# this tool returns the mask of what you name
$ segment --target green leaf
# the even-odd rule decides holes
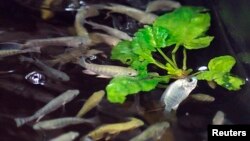
[[[167,47],[166,46],[166,40],[168,36],[168,30],[165,30],[167,29],[161,27],[157,27],[145,26],[144,28],[139,30],[139,31],[135,33],[135,37],[134,40],[138,43],[139,43],[141,47],[146,48],[151,51],[156,51],[155,48]]]
[[[122,41],[118,43],[112,50],[111,55],[111,59],[113,59],[121,61],[122,63],[130,65],[134,60],[138,60],[139,57],[132,51],[131,42],[127,41]]]
[[[226,55],[227,56],[222,56],[214,58],[210,60],[208,66],[209,70],[207,71],[202,72],[197,75],[197,79],[200,80],[214,81],[219,85],[229,90],[239,90],[241,85],[242,85],[246,82],[243,79],[236,77],[230,75],[230,71],[235,64],[236,62],[234,58],[232,56]]]
[[[204,8],[200,7],[190,7],[184,6],[182,7],[177,9],[173,12],[165,14],[161,16],[156,19],[153,25],[166,28],[169,32],[170,36],[169,35],[169,40],[167,41],[167,45],[177,44],[182,45],[186,48],[189,49],[198,49],[207,47],[210,43],[212,41],[213,37],[209,36],[205,36],[205,32],[209,29],[210,25],[210,16],[208,13],[204,13]]]
[[[205,36],[207,37],[203,37],[196,39],[191,40],[193,41],[187,42],[183,45],[188,49],[197,49],[204,48],[209,46],[211,41],[215,38],[211,36]]]
[[[234,58],[234,57],[227,55],[223,56],[222,56],[214,58],[210,60],[208,66],[209,70],[217,71],[223,73],[230,72],[233,66],[234,66],[236,62]]]
[[[221,86],[229,90],[239,90],[241,85],[245,84],[245,81],[240,78],[236,77],[234,77],[228,74],[224,74],[223,76],[216,79],[214,81]]]
[[[110,102],[115,103],[124,103],[125,100],[127,95],[135,94],[141,91],[149,91],[155,88],[159,82],[164,81],[168,81],[170,80],[166,78],[168,77],[162,77],[162,79],[159,75],[158,77],[148,78],[129,77],[116,77],[112,79],[106,88],[107,93],[107,97]]]

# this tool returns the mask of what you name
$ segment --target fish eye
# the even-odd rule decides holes
[[[128,74],[129,75],[131,75],[129,76],[133,75],[130,71]]]
[[[193,82],[193,78],[187,78],[187,82]]]

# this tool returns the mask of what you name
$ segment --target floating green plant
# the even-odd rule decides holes
[[[170,79],[176,79],[183,78],[189,75],[193,72],[192,68],[187,68],[187,51],[205,48],[209,46],[214,37],[206,35],[206,33],[210,26],[210,16],[206,9],[201,7],[182,7],[170,13],[165,14],[157,18],[152,25],[148,25],[143,28],[138,30],[134,35],[132,41],[123,41],[117,44],[113,49],[111,55],[111,59],[118,60],[125,64],[126,64],[138,71],[138,75],[135,77],[122,76],[113,78],[107,86],[106,88],[109,101],[115,103],[123,103],[126,99],[127,95],[135,94],[141,91],[149,91],[155,88],[160,83],[168,83]],[[240,86],[244,84],[244,80],[235,76],[232,76],[230,72],[235,63],[235,59],[231,56],[227,55],[214,58],[209,62],[207,71],[197,72],[191,75],[197,75],[198,80],[214,81],[219,85],[229,90],[239,90]],[[166,75],[158,75],[158,73],[148,71],[148,65],[153,65],[161,69],[166,71]],[[180,64],[177,64],[176,56],[177,52],[181,52],[183,57],[182,65],[180,68]],[[159,53],[165,61],[161,61],[154,58],[153,54]],[[169,49],[172,53],[169,55],[165,54],[163,49]]]

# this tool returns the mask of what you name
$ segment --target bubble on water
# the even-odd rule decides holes
[[[25,79],[29,82],[36,85],[44,85],[45,83],[45,76],[42,74],[38,72],[34,71],[32,72],[31,72],[25,76]]]

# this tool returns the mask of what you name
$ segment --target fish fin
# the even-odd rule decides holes
[[[82,72],[89,75],[96,75],[96,73],[92,71],[88,70],[83,70]]]
[[[41,47],[30,47],[32,48],[24,49],[22,50],[25,52],[32,52],[41,53]]]
[[[39,117],[38,117],[36,121],[37,122],[38,122],[45,116],[43,115]]]
[[[179,104],[175,105],[172,109],[174,110],[178,110],[177,109],[179,106]]]
[[[17,127],[20,127],[26,123],[26,118],[17,118],[13,119],[15,120]]]
[[[102,75],[98,75],[97,78],[113,78],[110,76],[104,75],[100,74]]]

